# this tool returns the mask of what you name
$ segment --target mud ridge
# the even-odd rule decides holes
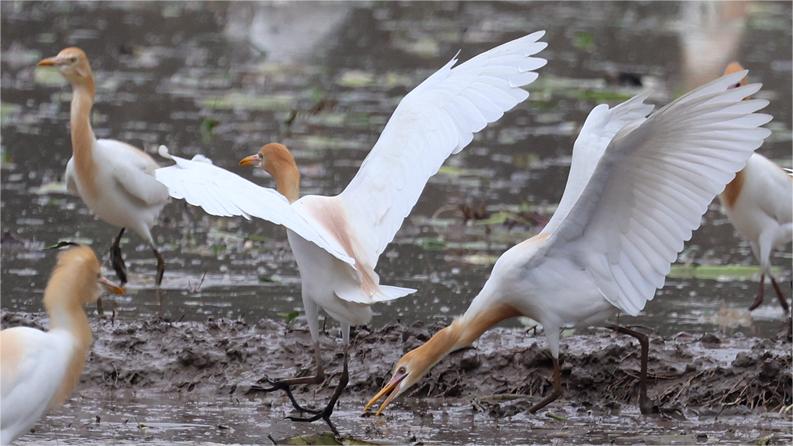
[[[245,395],[266,376],[276,378],[313,373],[313,356],[310,335],[305,327],[274,320],[261,320],[253,324],[238,320],[209,320],[205,322],[177,322],[116,320],[113,325],[107,320],[91,319],[95,342],[81,380],[81,387],[159,392],[205,393]],[[663,406],[695,409],[699,414],[740,413],[754,410],[771,411],[793,404],[790,344],[780,340],[743,337],[739,334],[727,337],[681,333],[672,338],[651,337],[648,394]],[[470,399],[473,407],[499,417],[512,415],[550,391],[551,362],[543,337],[518,329],[496,328],[486,333],[471,348],[456,352],[438,364],[410,393],[411,397]],[[580,411],[600,410],[615,411],[625,404],[635,404],[639,371],[638,342],[603,329],[562,339],[564,398]],[[427,340],[442,324],[391,325],[373,329],[359,327],[354,331],[347,398],[365,399],[381,387],[398,357]],[[296,393],[328,398],[333,389],[341,366],[341,340],[331,330],[321,338],[327,378],[322,388],[298,388]],[[2,312],[2,326],[47,326],[45,314]]]

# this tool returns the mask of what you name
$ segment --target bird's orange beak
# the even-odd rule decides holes
[[[367,403],[364,408],[364,413],[368,412],[371,407],[377,403],[381,398],[386,397],[384,401],[380,405],[375,415],[379,416],[383,411],[399,394],[399,393],[395,391],[400,382],[407,377],[407,373],[395,373],[389,382],[371,399]]]
[[[37,63],[38,66],[57,66],[62,64],[63,60],[59,58],[57,56],[55,57],[45,58]]]
[[[99,284],[109,292],[116,295],[121,295],[125,294],[125,289],[121,286],[115,284],[106,278],[101,276],[98,280]]]
[[[244,166],[254,166],[258,165],[261,160],[261,156],[258,154],[253,154],[255,155],[251,155],[244,158],[239,161],[239,165]]]

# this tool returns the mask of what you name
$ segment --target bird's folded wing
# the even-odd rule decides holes
[[[436,173],[449,156],[460,151],[470,143],[474,135],[528,97],[529,93],[521,87],[531,84],[539,75],[534,71],[546,64],[546,59],[531,57],[546,47],[546,43],[537,41],[545,34],[540,31],[504,44],[479,55],[456,67],[456,57],[428,78],[403,98],[386,125],[375,145],[346,189],[340,194],[352,225],[360,231],[359,238],[366,252],[367,260],[373,266],[417,201],[428,179]]]
[[[589,114],[574,144],[571,165],[563,196],[555,212],[545,228],[545,232],[554,233],[559,224],[563,221],[587,184],[605,150],[617,133],[627,126],[637,126],[641,124],[649,113],[653,110],[654,106],[643,103],[647,95],[638,95],[610,109],[606,104],[597,105]]]
[[[157,169],[155,173],[156,179],[166,186],[171,197],[186,200],[189,204],[201,207],[206,212],[212,215],[227,217],[239,216],[249,219],[253,217],[262,219],[284,226],[328,252],[336,258],[354,266],[355,262],[334,239],[308,216],[298,213],[283,195],[272,189],[259,186],[235,174],[214,165],[205,157],[198,155],[191,160],[170,155],[162,145],[159,154],[175,161],[174,165]]]
[[[100,139],[96,141],[95,148],[101,157],[112,169],[112,175],[115,181],[126,193],[149,206],[163,205],[167,202],[168,196],[166,188],[154,179],[153,174],[158,165],[151,157],[143,151],[124,142],[110,139]],[[67,164],[67,174],[71,171]]]
[[[47,406],[65,377],[68,361],[71,356],[73,347],[72,337],[64,331],[47,333],[28,327],[16,327],[2,331],[2,373],[0,377],[2,392],[0,399],[2,406],[2,426],[4,430],[9,426],[26,424],[30,415]]]
[[[544,250],[545,256],[571,256],[589,273],[606,300],[630,315],[637,315],[663,284],[673,262],[700,221],[709,204],[743,166],[756,148],[760,146],[771,131],[759,127],[771,120],[769,115],[754,113],[769,104],[766,100],[744,99],[761,89],[759,83],[730,89],[747,74],[743,71],[722,77],[691,92],[653,114],[637,127],[629,126],[615,136],[598,162],[588,182],[563,220],[550,235]]]
[[[150,174],[133,165],[129,165],[117,164],[113,170],[113,176],[117,184],[127,193],[150,206],[162,205],[167,202],[168,196],[168,190]]]

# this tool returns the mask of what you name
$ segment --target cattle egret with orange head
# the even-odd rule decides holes
[[[771,273],[771,255],[774,250],[793,241],[793,177],[761,154],[753,153],[743,170],[739,171],[719,196],[724,212],[740,236],[749,242],[754,255],[761,264],[761,276],[757,294],[749,309],[753,310],[761,305],[764,299],[765,277],[769,277],[782,310],[788,315],[789,309],[787,301],[779,285]],[[725,75],[743,70],[739,63],[733,61],[725,70]],[[737,85],[746,85],[745,78]]]
[[[541,323],[554,363],[552,392],[529,409],[534,413],[562,395],[559,355],[560,334],[563,327],[588,326],[602,322],[620,311],[636,316],[664,283],[672,263],[698,226],[710,202],[745,164],[771,131],[760,127],[772,119],[769,115],[754,113],[769,104],[765,99],[742,100],[760,90],[760,84],[731,88],[747,75],[745,70],[718,79],[688,93],[652,114],[652,106],[644,104],[640,95],[612,108],[600,104],[589,114],[574,145],[570,172],[561,201],[551,220],[539,234],[511,248],[499,258],[483,288],[463,315],[422,345],[406,354],[396,363],[391,379],[365,406],[366,412],[381,400],[377,414],[419,380],[438,362],[451,352],[470,345],[486,330],[506,318],[524,315]],[[613,330],[636,337],[641,344],[640,407],[643,414],[655,411],[645,391],[649,342],[645,334],[617,325],[609,325]]]
[[[123,294],[124,290],[100,275],[100,264],[92,250],[85,246],[77,246],[59,253],[57,264],[46,287],[43,300],[50,322],[50,330],[46,332],[27,327],[14,327],[0,331],[0,385],[2,397],[0,401],[0,444],[6,445],[32,427],[47,410],[58,406],[70,395],[78,382],[92,342],[92,335],[83,306],[97,300],[103,288],[115,294]]]
[[[245,158],[239,163],[246,166],[260,166],[274,177],[277,190],[262,187],[213,165],[204,157],[188,160],[173,156],[176,164],[156,171],[157,179],[167,186],[172,197],[183,199],[213,215],[255,217],[286,226],[288,239],[301,274],[303,303],[315,348],[316,372],[314,376],[273,381],[270,390],[286,390],[296,408],[300,409],[288,388],[295,384],[320,383],[324,380],[318,340],[318,308],[341,323],[345,348],[343,372],[330,403],[313,417],[295,420],[312,421],[322,418],[328,421],[334,405],[347,382],[347,351],[350,325],[367,324],[372,316],[371,304],[413,294],[413,289],[382,285],[375,269],[380,256],[416,203],[428,179],[437,172],[448,157],[464,149],[478,132],[528,97],[529,93],[523,88],[539,77],[535,71],[546,64],[546,60],[534,56],[547,46],[540,39],[545,32],[536,32],[487,51],[458,66],[456,56],[402,99],[358,172],[343,192],[335,196],[300,196],[300,175],[292,154],[283,144],[266,144],[255,154]],[[162,148],[163,156],[171,156]]]
[[[70,82],[73,91],[70,116],[70,128],[73,155],[66,165],[65,179],[69,192],[78,195],[91,211],[100,219],[110,224],[121,228],[111,247],[111,263],[122,285],[127,282],[126,268],[121,253],[120,242],[126,228],[131,229],[149,244],[157,260],[156,286],[160,286],[164,272],[164,261],[156,246],[150,231],[168,200],[167,189],[154,178],[154,170],[159,167],[151,157],[141,150],[123,142],[109,139],[96,139],[91,124],[91,114],[95,93],[94,78],[87,55],[80,48],[73,47],[62,50],[57,56],[41,60],[37,65],[57,68],[61,75]]]

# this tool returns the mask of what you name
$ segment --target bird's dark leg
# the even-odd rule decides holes
[[[639,406],[640,410],[643,415],[647,415],[659,412],[659,409],[651,403],[647,395],[647,374],[649,350],[649,340],[647,335],[623,326],[615,325],[607,325],[607,327],[619,333],[628,335],[636,338],[639,342],[641,347],[640,370],[640,383]]]
[[[560,397],[562,395],[561,378],[561,370],[559,360],[557,357],[553,357],[553,391],[547,396],[545,398],[528,409],[528,413],[534,413],[543,408]]]
[[[773,276],[770,276],[772,285],[775,291],[780,304],[786,315],[789,311],[789,307],[786,299],[782,292],[781,288],[776,281]]]
[[[749,311],[752,311],[761,305],[764,299],[764,289],[765,275],[764,271],[761,275],[759,287],[758,292],[753,303],[749,308]]]
[[[127,283],[126,267],[122,255],[120,245],[121,239],[126,229],[122,227],[118,234],[114,239],[110,249],[110,256],[111,264],[119,280],[122,287]],[[103,301],[102,301],[101,297],[97,299],[97,312],[101,318],[104,314]],[[113,313],[111,322],[114,322],[115,316],[115,306],[113,306]]]
[[[270,385],[270,387],[252,386],[248,393],[253,393],[257,392],[268,393],[278,391],[284,391],[287,395],[295,409],[302,412],[315,413],[320,413],[321,411],[302,407],[297,401],[290,388],[295,385],[310,384],[320,384],[324,382],[325,376],[321,361],[320,348],[319,343],[315,343],[315,355],[316,371],[315,375],[311,376],[293,378],[277,380],[273,380],[267,377],[263,381]]]
[[[322,410],[317,412],[314,416],[305,418],[297,417],[288,417],[290,420],[298,422],[311,422],[323,419],[337,437],[339,435],[338,431],[330,420],[330,418],[337,402],[347,385],[349,380],[348,365],[348,352],[349,348],[348,344],[345,343],[342,373],[338,384],[326,407]]]
[[[152,250],[157,260],[157,269],[156,280],[155,285],[159,288],[163,279],[165,268],[165,264],[164,260],[162,256],[156,248],[152,247]]]
[[[123,235],[126,229],[122,227],[117,236],[115,237],[112,245],[110,251],[111,264],[120,282],[121,287],[127,283],[127,278],[126,267],[122,255],[120,244]]]

